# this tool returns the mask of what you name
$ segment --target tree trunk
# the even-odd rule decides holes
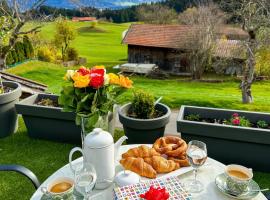
[[[241,84],[242,94],[242,102],[247,104],[253,102],[253,100],[251,88],[253,82],[254,76],[254,71],[256,62],[255,61],[255,55],[256,43],[256,39],[254,38],[250,38],[247,44],[247,60],[245,68],[243,72],[243,79]]]

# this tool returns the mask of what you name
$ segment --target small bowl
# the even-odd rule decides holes
[[[52,181],[46,186],[48,187],[42,187],[41,190],[44,194],[54,200],[57,199],[68,199],[72,197],[73,196],[74,184],[74,180],[70,178],[66,177],[59,177]],[[66,182],[71,184],[72,186],[67,190],[59,193],[53,192],[51,192],[52,187],[56,185],[56,184],[63,183],[61,182]]]
[[[226,181],[227,189],[233,194],[238,195],[242,194],[247,191],[248,184],[249,184],[253,177],[253,174],[252,169],[247,168],[243,166],[234,164],[226,166],[225,171],[225,173],[227,177]],[[239,171],[247,175],[247,178],[236,177],[230,174],[230,173],[228,172],[232,170]]]

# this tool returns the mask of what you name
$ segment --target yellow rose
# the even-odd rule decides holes
[[[120,75],[119,78],[120,86],[124,87],[125,88],[131,88],[133,83],[133,81],[129,79],[129,78],[122,75]]]
[[[113,85],[119,85],[120,84],[119,77],[119,76],[113,73],[110,73],[108,74],[109,78],[109,83]]]
[[[72,78],[74,82],[74,87],[79,88],[84,88],[88,86],[90,82],[90,76],[88,75],[82,76],[84,75],[82,75],[78,72],[76,72],[72,77]]]

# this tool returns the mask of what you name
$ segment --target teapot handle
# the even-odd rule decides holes
[[[75,174],[75,172],[76,170],[72,164],[72,160],[73,154],[77,151],[81,152],[82,154],[82,156],[83,154],[84,156],[83,151],[81,148],[77,147],[73,148],[70,152],[69,157],[69,163],[71,171]]]

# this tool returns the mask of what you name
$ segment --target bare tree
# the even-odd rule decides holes
[[[6,66],[6,60],[8,53],[12,50],[16,43],[19,38],[30,33],[38,32],[41,27],[40,24],[30,28],[25,28],[24,26],[27,22],[31,21],[33,16],[32,12],[41,6],[46,0],[38,0],[34,1],[28,0],[0,0],[0,12],[5,22],[4,30],[2,26],[0,30],[5,36],[6,41],[5,41],[0,44],[0,70],[3,70]],[[0,40],[4,41],[3,38],[0,34]]]
[[[247,41],[245,41],[245,45],[247,49],[247,59],[243,74],[243,77],[241,85],[242,95],[242,103],[249,103],[253,102],[253,99],[251,89],[254,77],[254,71],[256,63],[255,57],[256,51],[261,46],[266,44],[266,40],[269,46],[269,32],[259,39],[259,33],[269,28],[270,26],[270,1],[268,0],[222,0],[222,7],[232,13],[235,20],[242,25],[242,29],[248,33],[249,37]]]
[[[198,2],[196,7],[189,8],[179,15],[179,20],[180,24],[190,25],[190,32],[188,33],[190,36],[190,40],[188,44],[188,48],[190,48],[190,57],[191,65],[190,67],[193,79],[201,79],[203,73],[206,67],[210,62],[215,49],[216,39],[216,33],[220,26],[220,25],[224,23],[225,18],[225,14],[214,4],[210,2],[205,2],[201,1]]]
[[[137,16],[140,22],[141,21],[146,23],[155,24],[170,24],[176,21],[177,20],[177,16],[176,11],[166,6],[158,5],[141,5],[137,10]]]

